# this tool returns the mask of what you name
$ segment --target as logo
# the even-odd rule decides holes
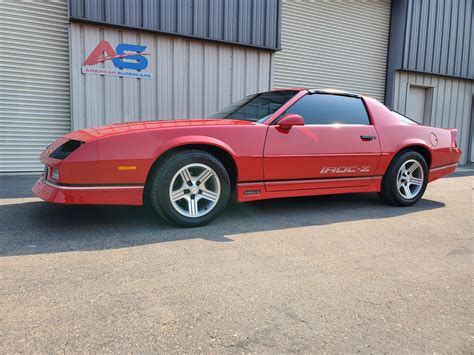
[[[148,67],[148,59],[144,56],[151,55],[148,53],[144,53],[147,46],[135,44],[119,43],[115,50],[108,41],[102,40],[92,51],[84,62],[85,67],[81,67],[84,74],[108,75],[115,76],[123,76],[139,78],[151,79],[152,75],[151,73],[140,72]],[[106,61],[111,61],[116,69],[110,69],[101,67],[97,67],[98,64],[108,62]]]
[[[107,41],[102,40],[90,54],[84,63],[86,65],[93,65],[110,60],[112,61],[115,67],[121,69],[144,70],[148,65],[148,61],[144,55],[150,55],[147,53],[143,53],[147,46],[122,43],[117,46],[115,51]],[[132,60],[132,62],[123,60],[123,59]],[[107,56],[101,56],[104,52]]]

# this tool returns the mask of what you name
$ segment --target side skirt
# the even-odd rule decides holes
[[[237,198],[238,202],[246,202],[253,201],[276,198],[280,198],[323,195],[351,193],[372,192],[379,192],[381,188],[382,175],[381,176],[373,177],[368,185],[360,186],[346,186],[326,188],[310,189],[271,191],[266,191],[264,182],[239,183],[237,186]],[[288,186],[293,186],[293,184],[289,182]],[[284,182],[279,182],[280,186]]]

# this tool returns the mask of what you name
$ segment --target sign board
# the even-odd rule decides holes
[[[152,79],[152,73],[143,71],[148,67],[148,59],[144,56],[151,55],[148,53],[144,53],[146,46],[133,44],[121,43],[114,50],[110,43],[104,40],[102,40],[92,51],[84,62],[84,66],[81,68],[81,72],[85,74],[103,75],[120,77],[124,77],[148,79]],[[112,62],[114,68],[106,68],[97,66],[108,61]]]

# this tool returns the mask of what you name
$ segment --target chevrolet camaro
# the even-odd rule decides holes
[[[162,218],[175,224],[188,227],[203,225],[214,219],[226,206],[232,195],[240,202],[297,196],[368,192],[377,192],[383,201],[396,206],[411,206],[421,199],[428,183],[454,172],[461,154],[457,144],[457,130],[437,128],[421,125],[398,113],[390,110],[373,98],[332,90],[281,89],[247,96],[205,119],[154,121],[123,123],[79,130],[65,135],[54,142],[41,153],[40,160],[45,166],[44,173],[33,187],[34,194],[44,200],[55,203],[76,204],[151,205]]]

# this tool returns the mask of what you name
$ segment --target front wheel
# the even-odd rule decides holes
[[[230,193],[230,182],[228,174],[221,162],[212,155],[206,152],[197,150],[190,150],[178,153],[165,159],[160,165],[155,168],[150,181],[151,187],[149,196],[153,206],[162,217],[175,224],[186,227],[194,227],[204,225],[213,220],[224,209],[228,202]]]
[[[428,179],[428,169],[426,161],[422,155],[414,151],[407,151],[396,156],[390,165],[385,174],[382,181],[381,191],[379,195],[384,201],[390,204],[398,206],[409,206],[418,202],[423,195],[427,185]]]

